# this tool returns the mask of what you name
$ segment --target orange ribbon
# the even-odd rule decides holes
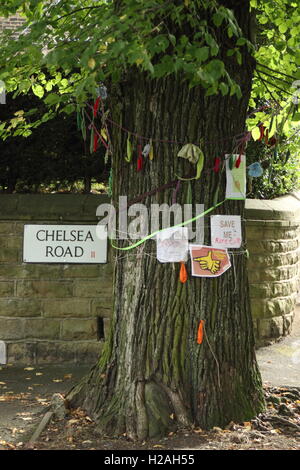
[[[180,281],[181,283],[185,283],[186,282],[188,278],[187,271],[185,265],[185,263],[183,262],[181,262],[180,273]]]
[[[197,338],[197,342],[198,344],[202,344],[204,335],[204,320],[201,320],[198,327]]]

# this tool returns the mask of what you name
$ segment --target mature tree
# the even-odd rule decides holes
[[[191,175],[196,168],[176,156],[184,143],[199,143],[206,157],[201,178],[182,183],[177,195],[177,203],[183,204],[188,201],[205,204],[206,209],[225,199],[225,171],[213,172],[216,157],[221,158],[221,166],[224,171],[224,155],[233,152],[236,145],[235,137],[244,135],[246,119],[255,67],[254,40],[255,11],[250,9],[250,0],[190,1],[135,0],[54,2],[30,1],[22,2],[15,0],[0,8],[0,12],[13,13],[21,4],[28,19],[28,29],[15,44],[10,41],[1,51],[2,76],[17,93],[32,88],[42,98],[46,87],[39,80],[39,67],[47,67],[54,77],[58,69],[62,71],[63,89],[55,90],[45,99],[50,109],[46,119],[58,108],[68,111],[84,105],[101,81],[106,85],[109,98],[104,102],[106,121],[110,133],[113,185],[113,203],[118,204],[118,195],[127,195],[130,201],[144,194],[145,204],[171,202],[173,190],[152,191],[176,180],[176,174]],[[127,433],[129,437],[142,439],[162,434],[175,427],[195,425],[205,428],[250,419],[265,408],[261,380],[255,357],[253,329],[248,291],[246,260],[242,249],[232,257],[233,268],[218,278],[191,278],[184,284],[179,282],[178,267],[159,263],[151,254],[155,245],[152,239],[129,252],[115,252],[114,307],[110,334],[100,359],[87,377],[72,390],[68,397],[73,405],[81,405],[94,417],[105,434]],[[154,150],[154,160],[144,159],[137,172],[137,152],[131,162],[125,161],[128,134],[139,146],[152,139]],[[226,200],[214,213],[243,215],[244,201]],[[258,9],[263,7],[271,22],[279,18],[283,22],[281,14],[274,14],[273,0],[252,3]],[[299,15],[299,5],[279,0],[284,12],[288,7],[290,16]],[[205,320],[204,342],[198,344],[196,339],[199,320]],[[28,132],[26,116],[15,124],[18,130]],[[209,231],[205,228],[205,244],[209,244]],[[127,246],[128,241],[118,241],[120,248]],[[7,124],[3,123],[2,133],[9,132]],[[75,67],[81,71],[69,77]],[[290,73],[296,71],[289,60]],[[300,59],[291,43],[290,48]]]

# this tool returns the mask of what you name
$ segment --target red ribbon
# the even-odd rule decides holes
[[[239,156],[236,161],[235,166],[236,168],[240,168],[239,167],[241,163],[241,154],[239,154]]]
[[[99,138],[97,133],[94,133],[94,138],[93,151],[96,152],[98,147],[98,142]]]
[[[218,156],[217,158],[216,156],[214,165],[213,170],[216,173],[218,173],[220,169],[221,160]]]
[[[93,116],[96,117],[98,110],[100,105],[101,97],[98,97],[95,102],[93,108]]]
[[[137,171],[141,171],[143,167],[143,162],[142,149],[142,145],[140,144],[138,144],[138,154],[137,167]]]
[[[259,141],[261,141],[262,140],[264,136],[264,132],[266,128],[261,124],[258,126],[260,130],[260,136],[258,140]]]

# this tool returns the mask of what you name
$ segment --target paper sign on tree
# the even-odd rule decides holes
[[[233,199],[242,200],[246,198],[246,159],[245,155],[233,154],[231,155],[225,155],[226,167],[226,199]]]
[[[171,227],[157,234],[157,258],[161,263],[186,261],[188,253],[188,227],[181,227],[173,228]]]
[[[211,246],[218,248],[240,248],[242,239],[241,228],[241,216],[223,215],[216,215],[211,217]]]
[[[209,246],[199,245],[190,245],[190,252],[192,268],[192,275],[198,277],[217,277],[223,274],[227,270],[231,267],[230,259],[228,253],[226,249],[220,249]]]

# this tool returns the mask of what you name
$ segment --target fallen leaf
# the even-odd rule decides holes
[[[52,379],[52,381],[58,383],[64,381],[61,379]]]
[[[34,375],[39,376],[43,375],[43,373],[42,372],[38,372]]]
[[[243,425],[246,430],[251,430],[252,428],[251,422],[244,422]]]
[[[71,374],[66,374],[64,375],[64,379],[71,379],[73,374],[69,373]]]
[[[153,445],[153,448],[164,448],[164,446],[163,445],[155,444],[157,445]]]
[[[67,426],[71,425],[76,424],[81,420],[78,419],[70,419],[67,424]]]
[[[27,367],[25,368],[24,369],[24,370],[29,371],[34,370],[34,368],[32,367]]]
[[[223,430],[221,428],[217,427],[213,427],[212,430],[216,432],[223,432]]]

